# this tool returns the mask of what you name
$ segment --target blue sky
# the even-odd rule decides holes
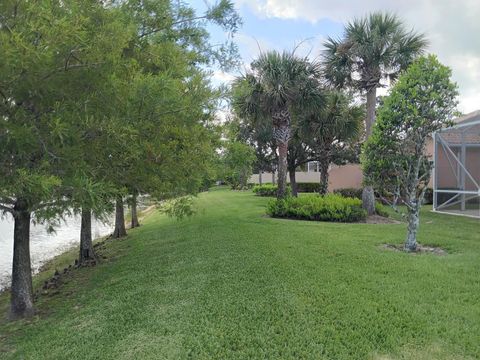
[[[379,10],[393,12],[403,19],[406,27],[425,33],[430,42],[428,52],[437,54],[441,62],[451,67],[453,71],[453,79],[459,84],[460,94],[460,102],[459,109],[465,113],[480,109],[480,36],[480,0],[320,0],[233,0],[244,22],[234,39],[239,48],[243,63],[248,65],[258,54],[260,49],[264,51],[272,49],[291,49],[303,40],[299,51],[312,57],[318,56],[322,48],[322,41],[328,36],[336,37],[341,35],[344,23],[355,17],[363,16],[369,12]],[[215,0],[192,0],[188,2],[201,13],[206,9],[206,3],[212,4]],[[225,40],[225,34],[216,27],[210,27],[213,40]],[[214,75],[214,82],[227,81],[235,74],[225,74],[218,71]]]

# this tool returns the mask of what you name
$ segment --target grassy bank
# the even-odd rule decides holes
[[[267,199],[256,197],[250,192],[217,191],[201,194],[198,200],[198,214],[190,219],[176,221],[156,213],[148,217],[142,227],[130,231],[127,238],[107,243],[103,251],[107,258],[98,266],[71,272],[57,294],[40,296],[37,305],[40,314],[30,322],[0,323],[0,359],[224,359],[228,358],[313,359],[459,359],[480,357],[480,224],[477,220],[423,212],[419,241],[425,244],[439,246],[450,252],[445,257],[431,254],[411,255],[382,249],[381,243],[402,243],[405,233],[405,224],[376,225],[320,223],[272,219],[263,216]],[[1,296],[0,307],[4,311],[8,298]]]

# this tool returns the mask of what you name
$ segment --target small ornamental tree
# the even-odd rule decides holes
[[[417,233],[419,226],[419,213],[426,189],[430,180],[432,163],[425,151],[427,141],[432,133],[450,124],[456,112],[457,98],[458,93],[456,84],[450,80],[451,70],[440,63],[434,55],[417,59],[400,78],[379,110],[378,120],[371,137],[365,144],[362,159],[366,185],[374,186],[380,193],[388,193],[393,195],[393,206],[399,201],[407,207],[408,230],[405,246],[405,251],[415,251],[417,247]]]

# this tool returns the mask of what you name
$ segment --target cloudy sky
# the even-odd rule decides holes
[[[322,48],[322,41],[328,36],[341,36],[344,23],[354,17],[362,16],[372,11],[381,10],[394,12],[404,20],[406,27],[425,33],[430,42],[428,52],[437,54],[441,62],[452,68],[454,80],[458,83],[460,91],[460,110],[465,113],[480,109],[480,0],[234,0],[244,22],[243,26],[235,37],[244,63],[249,63],[261,50],[276,49],[291,49],[303,40],[301,50],[313,57],[318,56]],[[205,8],[205,0],[192,0],[191,2],[200,12]],[[215,76],[217,81],[230,79],[233,75],[216,72]],[[222,35],[213,30],[213,37]]]

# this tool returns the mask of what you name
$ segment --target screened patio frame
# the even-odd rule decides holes
[[[451,127],[439,130],[433,134],[434,150],[433,193],[433,211],[451,214],[480,218],[480,166],[480,119],[476,120],[457,124]],[[450,186],[445,186],[448,177],[454,178],[455,184],[449,183]],[[473,159],[473,164],[467,162],[467,151]]]

